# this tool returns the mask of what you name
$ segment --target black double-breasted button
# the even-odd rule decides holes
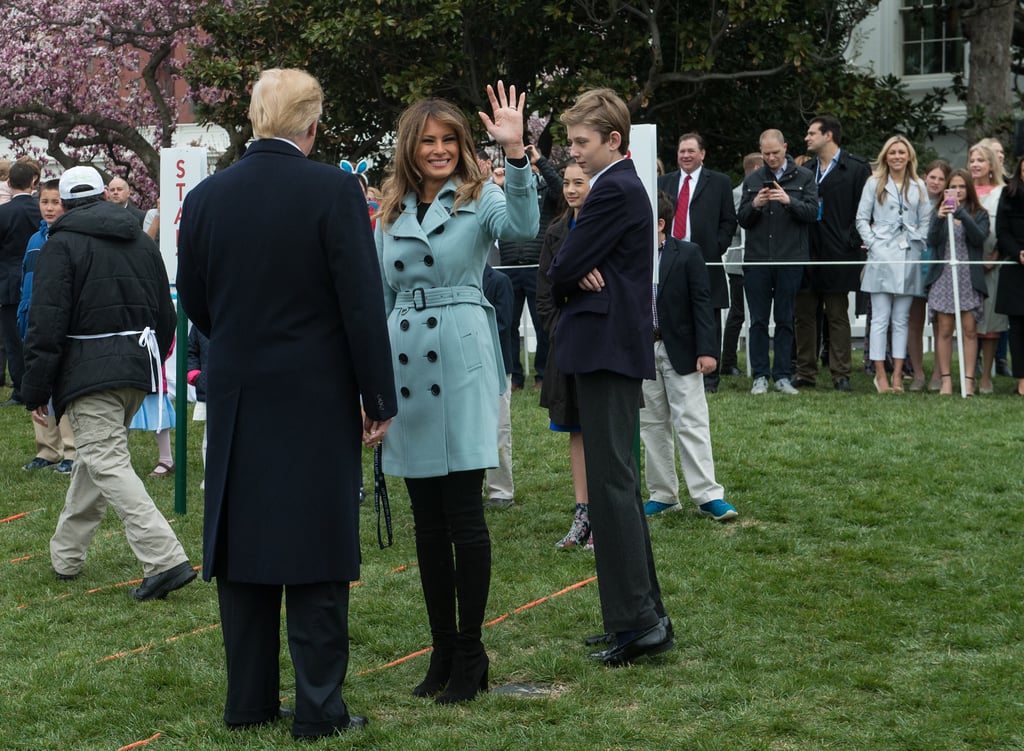
[[[400,328],[402,331],[406,331],[409,329],[410,325],[409,321],[407,319],[403,319],[400,323]]]
[[[424,260],[424,264],[429,267],[433,266],[434,262],[434,259],[432,255],[426,255],[423,260]]]
[[[404,269],[404,265],[403,261],[397,259],[394,263],[394,267],[399,271],[401,271]]]
[[[435,328],[438,322],[436,318],[432,316],[428,318],[427,323],[428,328]]]
[[[403,387],[400,389],[400,393],[402,397],[407,398],[409,397],[411,392],[410,391],[407,387]]]
[[[434,351],[428,351],[426,356],[429,362],[433,363],[437,361],[438,357],[437,353]]]
[[[408,363],[409,359],[406,353],[399,353],[398,358],[399,362],[404,365]]]
[[[440,386],[436,384],[433,384],[430,389],[431,393],[435,396],[439,395],[441,391]]]

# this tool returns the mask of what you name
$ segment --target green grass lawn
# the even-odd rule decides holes
[[[855,373],[853,395],[832,392],[824,371],[816,391],[751,397],[749,378],[729,378],[709,400],[718,477],[741,517],[723,526],[686,511],[650,521],[665,603],[674,621],[678,646],[661,658],[614,670],[590,662],[581,637],[602,630],[596,583],[569,588],[594,576],[593,554],[553,548],[569,526],[573,502],[565,436],[550,433],[533,391],[513,395],[516,507],[488,512],[495,551],[488,619],[504,618],[485,630],[493,688],[522,683],[545,690],[532,698],[494,691],[467,705],[440,707],[409,694],[427,667],[423,656],[391,664],[429,644],[404,485],[390,479],[396,545],[380,551],[371,501],[362,509],[364,569],[351,601],[352,662],[344,693],[352,711],[370,716],[369,731],[302,747],[441,751],[447,749],[924,750],[1024,749],[1024,621],[1022,617],[1024,401],[1013,396],[1011,379],[996,378],[996,394],[964,400],[925,393],[875,395],[866,375]],[[199,581],[159,603],[132,603],[123,584],[141,575],[115,513],[107,514],[79,581],[54,581],[47,548],[69,479],[48,471],[23,472],[19,467],[34,456],[29,416],[19,408],[0,409],[0,519],[25,514],[0,524],[0,750],[117,749],[152,738],[146,749],[296,749],[285,723],[250,732],[229,732],[221,721],[225,684],[215,587]],[[172,480],[144,480],[196,564],[202,563],[201,430],[189,430],[188,514],[174,515]],[[144,477],[156,463],[155,441],[147,434],[132,434],[135,469]],[[283,652],[283,699],[290,703],[295,687]],[[255,472],[289,472],[283,466],[251,468]]]

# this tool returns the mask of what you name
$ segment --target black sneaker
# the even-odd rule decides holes
[[[54,471],[61,474],[70,474],[72,470],[73,466],[73,460],[65,459],[58,463]]]
[[[36,457],[21,468],[24,470],[33,470],[45,468],[53,466],[56,463],[47,460],[41,457]]]

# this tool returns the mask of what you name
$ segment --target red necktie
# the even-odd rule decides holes
[[[672,235],[677,239],[684,239],[687,231],[687,217],[690,192],[690,183],[691,177],[688,173],[685,177],[683,185],[679,192],[677,204],[674,218]]]

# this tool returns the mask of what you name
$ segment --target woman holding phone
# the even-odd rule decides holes
[[[960,315],[963,335],[963,366],[969,386],[968,394],[973,393],[974,375],[973,365],[977,358],[977,323],[984,319],[984,299],[987,295],[985,272],[980,263],[959,267],[956,282],[959,298],[959,307],[955,305],[953,268],[947,261],[954,257],[960,262],[982,260],[983,248],[989,229],[989,214],[979,201],[970,172],[960,168],[951,172],[942,198],[937,205],[927,236],[928,245],[934,249],[934,260],[925,283],[928,290],[928,305],[932,313],[936,336],[935,370],[940,380],[940,395],[953,394],[951,371],[953,333],[955,328],[955,316]],[[953,250],[950,246],[947,218],[953,216]]]

